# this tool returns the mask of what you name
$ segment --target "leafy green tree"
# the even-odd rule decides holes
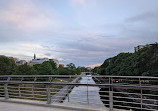
[[[22,65],[19,65],[18,68],[18,75],[37,75],[39,73],[35,70],[34,69],[34,68],[30,66],[26,65],[28,64],[26,63]]]
[[[52,61],[46,61],[41,64],[37,64],[33,65],[34,69],[39,73],[37,74],[44,75],[42,74],[49,75],[58,75],[59,73],[55,63]]]
[[[66,65],[67,67],[72,69],[76,68],[75,65],[76,64],[70,63]]]
[[[49,61],[49,62],[51,65],[52,69],[57,69],[56,63],[53,61]]]
[[[81,74],[81,69],[80,68],[76,68],[76,74],[79,75]]]
[[[17,72],[17,67],[14,60],[7,57],[0,57],[0,75],[10,75],[18,73]]]
[[[129,76],[142,76],[140,75],[147,76],[158,76],[158,67],[157,69],[158,63],[158,44],[153,44],[152,46],[148,46],[144,48],[143,48],[138,51],[134,53],[121,53],[116,56],[105,60],[103,64],[98,68],[94,68],[94,70],[93,71],[98,73],[102,75],[112,75]]]
[[[60,75],[70,75],[71,74],[70,70],[66,67],[59,67],[58,70]]]

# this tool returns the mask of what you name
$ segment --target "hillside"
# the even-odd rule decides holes
[[[130,76],[158,76],[158,44],[154,44],[151,46],[146,47],[134,53],[121,53],[114,57],[106,59],[103,64],[99,67],[95,67],[93,70],[94,72],[99,74],[102,75],[113,75]]]

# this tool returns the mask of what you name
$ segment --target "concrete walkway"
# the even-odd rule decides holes
[[[68,110],[59,108],[46,107],[33,105],[22,104],[14,103],[0,102],[0,111],[70,111],[72,110]]]
[[[103,108],[90,106],[80,105],[75,105],[71,104],[71,105],[60,103],[46,104],[45,102],[39,101],[30,100],[14,99],[5,100],[1,98],[0,99],[0,111],[108,111],[108,110]]]
[[[68,104],[57,103],[49,104],[44,103],[46,102],[41,102],[32,100],[28,100],[14,99],[4,100],[4,98],[0,98],[0,111],[109,111],[109,109],[108,108],[98,107],[82,105]],[[128,111],[126,110],[118,109],[114,109],[114,111]]]

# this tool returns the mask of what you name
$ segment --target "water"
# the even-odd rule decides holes
[[[64,103],[69,104],[77,104],[86,105],[95,106],[104,107],[104,106],[101,100],[100,101],[100,97],[99,92],[100,88],[96,86],[95,87],[91,86],[77,86],[79,87],[74,87],[70,94],[69,95],[69,100],[67,96],[64,102]],[[95,83],[91,76],[86,76],[88,77],[82,77],[81,82],[80,80],[81,85],[82,83],[95,84]]]

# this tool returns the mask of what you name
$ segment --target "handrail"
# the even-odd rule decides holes
[[[127,85],[113,84],[85,84],[81,83],[83,84],[77,83],[67,83],[53,82],[36,82],[22,81],[8,81],[10,82],[6,81],[0,81],[0,84],[36,84],[51,85],[62,85],[60,86],[65,85],[63,86],[67,85],[80,86],[91,86],[106,87],[120,87],[131,88],[135,88],[142,89],[140,88],[145,89],[158,89],[158,85],[151,86],[147,86],[133,85]]]
[[[87,75],[0,75],[0,77],[84,77]],[[158,79],[158,77],[148,76],[120,76],[106,75],[91,75],[91,77],[105,77],[120,78],[137,78],[140,79],[138,78],[147,79]]]
[[[96,103],[105,105],[112,111],[113,107],[115,108],[119,107],[119,108],[123,107],[135,109],[153,109],[157,110],[158,108],[158,102],[156,98],[154,98],[158,93],[158,77],[140,76],[123,76],[101,75],[85,75],[85,73],[82,73],[82,75],[0,75],[0,96],[5,98],[6,100],[13,97],[17,98],[21,98],[28,99],[28,98],[36,100],[40,99],[45,101],[49,104],[52,102],[60,101],[62,102],[66,97],[68,102],[73,101],[73,98],[80,98],[84,98],[84,100],[77,100],[75,99],[76,103],[78,101],[83,104],[85,100],[86,101],[89,106],[89,101],[93,100],[97,100],[94,96],[99,94],[98,98],[104,103]],[[81,89],[76,90],[76,91],[81,93],[79,97],[76,92],[75,95],[69,98],[69,93],[74,89],[80,87]],[[74,79],[78,77],[83,77],[80,81],[84,80],[84,82],[78,83],[80,79],[76,82],[72,82],[73,78]],[[123,99],[127,104],[123,104]],[[91,90],[90,88],[95,89],[95,88],[98,90]],[[97,101],[92,101],[95,102]]]

